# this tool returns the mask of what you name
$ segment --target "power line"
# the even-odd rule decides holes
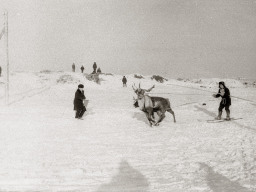
[[[211,93],[215,93],[216,92],[205,90],[204,90],[197,88],[180,85],[174,84],[168,84],[166,85],[171,85],[181,87],[187,88],[191,89],[198,90]],[[229,96],[231,97],[242,100],[254,103],[256,103],[256,102],[251,100],[242,98],[241,97],[233,96]]]

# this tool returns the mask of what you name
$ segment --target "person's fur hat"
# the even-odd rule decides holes
[[[80,84],[79,83],[78,88],[84,88],[84,85]]]
[[[225,87],[226,87],[224,82],[222,81],[220,81],[219,84],[219,86],[222,85]]]

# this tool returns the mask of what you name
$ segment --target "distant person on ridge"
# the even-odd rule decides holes
[[[98,68],[97,71],[97,73],[102,73],[100,68]]]
[[[72,67],[72,71],[75,72],[75,64],[73,62]]]
[[[0,78],[1,76],[2,69],[0,65],[0,67]]]
[[[219,90],[217,94],[213,94],[213,97],[218,98],[218,97],[222,97],[222,99],[219,106],[218,111],[218,116],[214,119],[219,120],[220,120],[222,115],[222,111],[224,107],[225,108],[226,114],[226,119],[224,120],[230,120],[230,110],[229,108],[231,104],[231,100],[230,93],[229,89],[226,87],[224,82],[222,81],[220,82],[219,83]]]
[[[80,67],[82,74],[84,70],[84,66],[82,64],[81,69]]]
[[[74,103],[74,109],[76,112],[75,118],[80,119],[82,119],[83,115],[86,110],[86,109],[84,105],[84,101],[86,98],[84,94],[84,87],[81,83],[80,85],[79,83],[78,88],[75,94]]]
[[[93,67],[93,73],[96,73],[97,66],[96,62],[94,62]]]
[[[127,80],[125,76],[124,75],[122,80],[123,84],[123,87],[127,87],[126,82],[127,84]]]

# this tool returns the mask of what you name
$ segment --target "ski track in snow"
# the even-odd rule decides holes
[[[167,191],[182,192],[217,192],[221,191],[244,192],[256,191],[256,123],[255,106],[244,100],[232,99],[231,116],[236,118],[244,117],[240,120],[215,124],[210,124],[205,121],[216,116],[219,100],[199,91],[177,86],[169,86],[146,79],[139,80],[128,76],[128,88],[123,88],[121,82],[122,76],[116,75],[112,76],[100,75],[103,81],[98,85],[85,79],[81,74],[67,73],[24,73],[13,73],[11,87],[9,108],[3,104],[4,96],[0,95],[1,106],[0,113],[1,128],[0,133],[0,191],[75,191],[98,192],[130,191],[143,192],[163,192]],[[141,82],[142,86],[147,88],[156,83],[156,87],[150,95],[165,96],[169,98],[178,122],[174,123],[171,114],[166,113],[166,117],[158,127],[150,127],[144,114],[138,108],[134,108],[132,98],[134,94],[131,87],[131,82]],[[78,83],[83,83],[85,87],[85,95],[90,101],[83,120],[74,119],[73,102],[74,95]],[[255,100],[255,89],[242,88],[231,88],[231,93],[240,96],[241,91],[248,93],[246,99]],[[21,81],[25,76],[26,82]],[[4,90],[1,84],[1,91]]]

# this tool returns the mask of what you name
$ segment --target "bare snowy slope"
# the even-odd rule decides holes
[[[219,100],[212,97],[212,93],[218,91],[217,82],[224,79],[203,79],[199,82],[194,80],[182,81],[171,79],[163,83],[159,83],[149,77],[142,79],[134,78],[133,74],[127,75],[128,87],[123,89],[120,75],[100,75],[101,85],[86,79],[84,75],[78,73],[60,72],[48,72],[40,73],[16,72],[11,75],[10,94],[10,102],[9,106],[4,105],[4,83],[0,84],[1,97],[0,120],[1,124],[0,133],[0,191],[75,191],[98,192],[130,191],[139,192],[198,192],[217,192],[221,191],[234,192],[250,192],[256,190],[256,116],[255,112],[256,102],[256,89],[252,87],[246,87],[237,80],[224,80],[230,89],[232,96],[231,116],[235,118],[243,118],[235,121],[218,123],[207,123],[207,120],[212,119],[216,116]],[[177,119],[177,123],[173,122],[172,116],[168,113],[159,127],[150,127],[143,112],[133,106],[132,98],[134,94],[131,87],[132,83],[139,84],[145,89],[155,84],[156,88],[149,94],[169,98]],[[90,101],[83,121],[74,118],[73,103],[74,94],[79,83],[83,83],[85,87],[85,95]],[[0,83],[5,80],[1,76]]]

